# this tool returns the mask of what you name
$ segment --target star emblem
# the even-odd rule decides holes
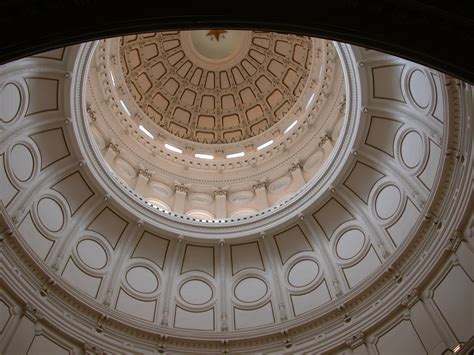
[[[221,35],[228,32],[226,30],[218,29],[214,30],[209,30],[206,36],[214,36],[218,42],[219,40]],[[211,41],[212,40],[214,39],[211,37]],[[224,36],[223,38],[225,38]]]

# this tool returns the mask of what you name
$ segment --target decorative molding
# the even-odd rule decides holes
[[[438,274],[439,267],[450,258],[445,251],[456,251],[463,239],[458,231],[462,229],[463,217],[469,212],[468,193],[472,188],[472,161],[466,158],[466,169],[456,169],[450,161],[442,161],[437,173],[432,193],[428,196],[425,207],[403,243],[384,262],[374,273],[368,276],[354,289],[339,291],[341,296],[313,310],[294,318],[286,317],[284,302],[275,297],[272,302],[280,307],[280,319],[273,324],[253,329],[229,329],[232,325],[218,327],[215,332],[202,332],[189,329],[174,329],[168,322],[168,307],[157,308],[164,316],[155,323],[138,320],[133,316],[103,307],[108,302],[110,287],[96,301],[78,292],[54,271],[54,266],[58,267],[60,260],[69,258],[65,251],[54,255],[57,259],[48,260],[47,264],[39,259],[24,239],[29,235],[20,233],[13,222],[12,211],[1,208],[1,220],[3,228],[0,245],[1,270],[8,286],[6,290],[23,303],[34,305],[29,312],[41,322],[43,317],[52,328],[73,330],[80,340],[114,352],[123,352],[125,344],[140,345],[140,349],[159,346],[170,351],[208,352],[223,348],[245,352],[270,351],[281,351],[282,344],[289,340],[292,348],[308,346],[308,352],[328,352],[344,345],[355,347],[367,335],[367,342],[372,342],[370,331],[366,331],[367,321],[373,328],[386,323],[393,316],[400,313],[400,305],[410,308],[417,300],[417,289]],[[160,226],[162,215],[156,223],[137,206],[112,189],[117,186],[113,185],[107,191],[111,197],[109,203],[125,218],[136,221],[138,214],[146,223],[146,227],[153,231],[158,230],[171,239],[172,248],[178,245],[184,246],[183,237],[175,237],[183,231],[177,227],[173,233]],[[463,139],[467,120],[458,112],[451,115],[449,129],[457,129],[459,134],[449,135],[445,132],[444,145],[462,142],[466,145],[458,150],[466,152],[472,143]],[[241,235],[243,242],[253,243],[263,230],[272,235],[285,227],[284,221],[269,228],[261,221],[249,223],[254,233]],[[238,227],[233,230],[227,230],[216,240],[203,239],[199,241],[195,234],[188,237],[193,242],[208,246],[220,239],[225,241]],[[95,163],[87,161],[84,167],[101,185],[100,170],[94,170]],[[171,305],[172,286],[176,280],[172,278],[162,287],[169,287],[163,305]],[[286,290],[272,281],[270,293],[282,292],[284,300]],[[116,255],[118,262],[126,261],[127,249],[119,249]],[[274,261],[279,256],[269,248],[264,259],[270,258]],[[169,273],[168,267],[181,257],[177,256],[169,261],[162,272]],[[134,238],[130,237],[121,243],[132,248]],[[93,333],[92,329],[107,334],[107,341]],[[326,189],[322,191],[318,201],[327,201]],[[374,300],[384,300],[383,307],[374,307]],[[338,174],[347,173],[347,166],[340,165]],[[215,311],[221,318],[228,313],[219,308]],[[310,204],[315,211],[321,202]],[[426,214],[431,223],[422,223]],[[37,297],[41,291],[49,297]],[[226,253],[227,244],[219,249]],[[72,314],[72,319],[65,317],[65,313]],[[429,257],[419,257],[428,252]],[[297,202],[293,203],[297,207],[302,205]],[[192,269],[190,273],[200,272]],[[367,211],[358,211],[365,215]],[[25,198],[19,194],[18,199]]]
[[[190,188],[189,186],[182,183],[175,183],[175,191],[181,192],[188,193]]]
[[[299,162],[295,163],[291,164],[291,165],[288,169],[288,173],[290,173],[290,174],[296,171],[301,169],[301,164]]]
[[[265,188],[266,190],[266,182],[264,181],[257,181],[256,183],[252,185],[252,188],[254,191],[260,189]]]
[[[148,179],[150,179],[153,175],[149,170],[145,168],[145,169],[140,168],[140,169],[137,170],[137,174],[142,176]]]

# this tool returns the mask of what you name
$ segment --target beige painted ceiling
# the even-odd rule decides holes
[[[312,63],[312,42],[310,38],[293,35],[264,32],[222,30],[213,36],[213,31],[199,31],[163,32],[122,37],[120,48],[121,66],[127,87],[142,110],[158,125],[175,136],[196,142],[211,144],[238,142],[257,135],[267,130],[285,116],[295,104],[299,95],[307,84]]]

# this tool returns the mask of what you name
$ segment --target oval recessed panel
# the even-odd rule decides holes
[[[253,209],[245,208],[244,209],[240,209],[234,212],[230,217],[234,219],[239,218],[243,218],[248,217],[257,213],[257,210]]]
[[[96,127],[92,126],[91,127],[91,131],[96,143],[101,149],[105,148],[105,141],[102,135],[98,129]]]
[[[214,219],[214,217],[210,212],[202,210],[191,210],[187,212],[186,211],[186,216],[188,216],[190,218],[205,220],[210,220]]]
[[[13,173],[18,180],[24,182],[30,179],[33,173],[34,165],[33,155],[29,149],[25,145],[21,144],[17,144],[11,149],[11,154],[10,165]]]
[[[284,176],[280,178],[271,183],[268,188],[269,191],[274,193],[282,191],[288,187],[291,183],[292,179],[288,176]]]
[[[324,153],[320,150],[319,150],[309,157],[304,164],[303,168],[305,172],[309,171],[314,168],[321,163],[324,157]]]
[[[229,200],[234,204],[240,205],[243,204],[250,202],[253,198],[254,197],[254,193],[250,191],[240,191],[234,193],[230,195]]]
[[[77,246],[77,252],[82,262],[88,266],[94,269],[100,269],[104,267],[107,263],[107,255],[103,247],[97,242],[90,239],[86,239],[79,242]]]
[[[265,296],[267,292],[267,286],[265,282],[257,278],[253,277],[248,278],[244,279],[238,283],[234,290],[236,298],[243,302],[255,302],[259,300]]]
[[[422,159],[423,153],[423,144],[422,137],[416,131],[411,131],[405,135],[402,141],[401,146],[401,156],[404,163],[407,167],[412,168],[416,167],[420,163]]]
[[[61,206],[57,202],[50,198],[45,197],[41,199],[38,204],[37,208],[38,214],[39,219],[45,228],[52,232],[57,232],[62,228],[64,221],[64,217],[63,212]]]
[[[316,279],[319,272],[319,267],[317,263],[313,260],[305,259],[307,260],[302,260],[296,263],[290,270],[288,274],[288,281],[292,286],[297,287],[301,287],[305,286],[309,284]]]
[[[431,97],[431,89],[430,84],[427,77],[423,72],[419,70],[415,70],[410,77],[409,85],[411,94],[414,101],[420,108],[424,108],[428,107]]]
[[[336,251],[338,256],[342,259],[349,259],[355,257],[361,250],[364,244],[365,237],[362,231],[358,229],[352,229],[343,233],[339,239],[336,246]]]
[[[331,137],[334,142],[336,142],[339,136],[343,126],[344,120],[343,116],[342,118],[339,119],[333,129]]]
[[[17,115],[20,109],[21,101],[21,95],[20,91],[16,85],[10,83],[5,85],[0,95],[0,119],[4,121],[4,122],[8,122],[14,119]]]
[[[397,210],[399,206],[401,198],[401,195],[399,190],[396,186],[392,185],[388,185],[381,190],[377,196],[375,202],[375,208],[378,216],[383,219],[387,219],[391,217]]]
[[[189,193],[188,199],[192,202],[199,204],[209,204],[213,201],[213,197],[211,195],[203,193],[191,193],[190,195]]]
[[[169,211],[171,210],[169,206],[165,203],[164,202],[157,199],[152,198],[148,198],[147,201],[155,207],[156,207],[166,210],[164,211]]]
[[[158,287],[158,280],[154,273],[149,269],[145,267],[140,266],[136,266],[129,269],[126,275],[126,280],[129,285],[135,290],[141,293],[151,293],[155,291]]]
[[[168,185],[155,181],[151,181],[149,184],[149,186],[152,190],[158,194],[162,195],[169,196],[172,194],[172,190],[171,189]]]
[[[131,179],[135,177],[136,175],[135,169],[128,162],[120,158],[115,160],[116,170],[119,174],[120,176],[124,178]]]
[[[181,298],[189,304],[198,305],[204,304],[210,301],[213,295],[212,289],[206,282],[199,280],[194,279],[186,282],[182,285],[179,291]]]

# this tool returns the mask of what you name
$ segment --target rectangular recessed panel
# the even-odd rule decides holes
[[[220,72],[220,86],[222,89],[226,89],[230,87],[229,79],[227,73],[228,72]]]
[[[231,245],[231,254],[232,270],[232,274],[235,274],[240,271],[246,269],[250,269],[252,268],[257,269],[264,270],[264,266],[262,257],[260,249],[258,242],[252,242],[243,244]]]
[[[418,301],[414,306],[410,308],[410,317],[415,328],[420,337],[421,340],[427,349],[429,354],[442,354],[446,347],[442,338],[428,313],[425,308],[422,301]]]
[[[305,48],[300,45],[295,45],[294,47],[293,60],[298,63],[302,65],[304,65],[304,64],[306,60],[306,52]]]
[[[12,184],[6,172],[4,160],[5,160],[5,155],[0,153],[0,187],[1,185],[0,192],[0,199],[6,207],[12,201],[17,194],[19,190]]]
[[[123,289],[121,289],[118,296],[115,308],[118,310],[136,317],[141,318],[153,322],[155,318],[156,300],[148,301],[144,301],[134,297],[125,292]]]
[[[275,321],[272,306],[270,302],[265,305],[259,308],[248,310],[240,309],[234,306],[234,315],[235,329],[239,329],[256,327],[274,323]]]
[[[205,84],[205,88],[208,89],[213,90],[215,86],[215,74],[212,72],[208,72],[207,75]]]
[[[128,224],[128,222],[113,211],[107,207],[106,207],[97,215],[87,228],[87,230],[91,230],[96,232],[100,234],[107,239],[114,249],[117,243]]]
[[[311,291],[307,293],[299,295],[291,295],[291,300],[293,308],[294,315],[297,316],[308,311],[318,307],[323,304],[330,301],[331,297],[325,281],[317,287]]]
[[[177,328],[181,328],[199,330],[215,330],[214,308],[204,311],[188,311],[176,305],[175,313],[174,326]]]
[[[187,244],[185,251],[181,270],[181,274],[190,271],[201,271],[206,273],[214,277],[215,271],[215,262],[214,247],[208,247],[191,245]]]
[[[34,55],[31,57],[39,58],[56,60],[60,61],[63,60],[64,55],[66,48],[67,47],[62,47],[64,48],[60,48],[44,52],[40,53],[41,54]]]
[[[391,329],[379,338],[376,343],[377,350],[381,354],[428,354],[424,346],[414,328],[410,320],[404,320]]]
[[[70,257],[62,273],[62,278],[78,290],[85,293],[94,298],[96,298],[98,293],[102,278],[93,276],[87,273],[82,270],[75,264]]]
[[[8,304],[2,299],[0,299],[0,335],[1,333],[2,335],[6,328],[9,328],[8,324],[12,319],[13,314],[12,310],[12,306]]]
[[[73,349],[67,349],[61,345],[54,341],[49,338],[43,334],[35,334],[26,354],[41,354],[64,355],[68,355],[73,353]]]
[[[282,264],[284,264],[288,259],[294,255],[304,251],[311,251],[313,250],[306,237],[300,227],[297,225],[290,229],[276,235],[274,237],[275,242],[277,246]]]
[[[40,153],[41,159],[41,170],[42,170],[51,165],[70,155],[65,139],[63,131],[60,127],[55,129],[47,130],[40,132],[34,134],[30,136],[37,146]]]
[[[442,99],[443,97],[442,87],[443,87],[441,80],[438,74],[436,73],[431,73],[435,88],[436,94],[436,98],[435,107],[432,114],[433,117],[440,121],[444,121],[444,103]]]
[[[26,115],[27,116],[35,114],[59,110],[59,80],[49,78],[33,77],[31,78],[25,78],[28,91],[28,105]]]
[[[286,56],[288,56],[290,53],[291,48],[290,44],[286,41],[277,40],[275,43],[275,52],[276,52],[281,55]]]
[[[20,224],[18,228],[18,232],[31,248],[42,260],[46,260],[50,250],[54,243],[53,241],[45,237],[38,229],[35,225],[29,212]]]
[[[385,175],[380,172],[367,164],[357,161],[355,165],[347,179],[345,180],[344,185],[348,188],[357,196],[363,201],[367,203],[371,191],[374,186],[378,180],[385,176]]]
[[[205,109],[206,110],[211,110],[215,108],[215,99],[213,96],[207,95],[203,95],[201,101],[201,108]]]
[[[94,194],[85,181],[80,172],[76,172],[64,178],[53,186],[52,189],[56,190],[64,197],[68,204],[72,215],[90,198],[94,195]]]
[[[181,102],[187,105],[193,105],[196,97],[196,93],[195,92],[188,89],[185,89],[181,97]]]
[[[325,205],[313,214],[313,216],[316,220],[324,232],[327,238],[330,239],[333,233],[339,226],[347,221],[354,219],[351,213],[336,200],[332,197]]]
[[[143,73],[137,77],[137,81],[136,81],[141,90],[140,91],[144,93],[148,92],[152,87],[153,86],[151,81],[147,74]]]
[[[193,65],[190,61],[186,61],[183,65],[181,65],[177,72],[181,77],[185,78],[187,74],[188,74],[191,69]]]
[[[142,258],[147,259],[153,262],[157,265],[162,269],[164,265],[169,245],[169,240],[155,235],[145,231],[142,235],[132,255],[133,258]]]
[[[405,208],[400,217],[394,224],[387,229],[388,234],[389,234],[396,246],[401,245],[406,237],[410,234],[410,232],[418,218],[419,214],[418,210],[411,200],[407,199],[406,203]]]
[[[343,271],[347,281],[350,288],[352,288],[367,277],[373,272],[377,269],[381,262],[376,253],[372,245],[367,253],[358,263],[351,267],[343,268]]]
[[[474,306],[473,308],[474,292],[473,282],[459,265],[458,265],[453,267],[445,277],[436,287],[433,294],[433,300],[442,315],[457,338],[461,342],[467,342],[472,336],[473,332]]]
[[[405,102],[402,91],[401,86],[401,76],[405,65],[387,65],[372,68],[372,75],[373,97],[377,99],[384,99]]]
[[[387,118],[381,117],[372,116],[370,119],[370,124],[366,139],[365,144],[382,151],[393,157],[394,155],[394,143],[395,137],[399,129],[403,125],[399,121]]]
[[[441,151],[440,147],[433,142],[434,141],[429,140],[429,154],[428,161],[425,166],[421,174],[419,174],[419,179],[428,190],[432,190],[431,189],[433,185],[437,170],[440,160]]]
[[[158,54],[158,49],[157,44],[153,43],[152,43],[143,47],[141,50],[143,57],[147,60],[149,60],[157,56]]]

